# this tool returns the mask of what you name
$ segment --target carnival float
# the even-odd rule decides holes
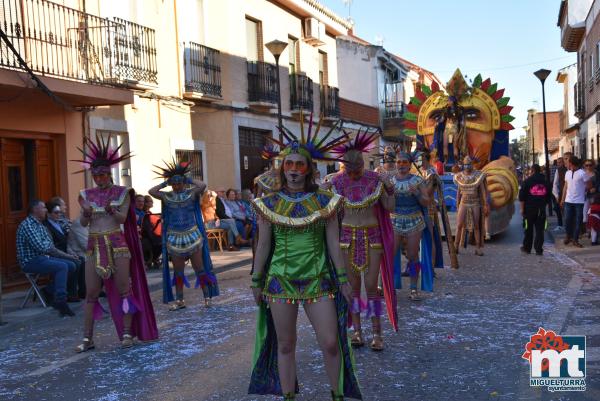
[[[477,75],[469,85],[458,68],[443,90],[435,81],[429,86],[423,84],[417,87],[404,115],[404,135],[415,137],[419,147],[428,149],[432,155],[432,159],[443,163],[444,173],[441,177],[444,183],[444,193],[445,203],[450,211],[456,208],[456,186],[453,181],[453,173],[460,169],[461,160],[466,156],[470,156],[474,161],[474,167],[484,172],[490,208],[490,213],[486,223],[486,233],[492,235],[502,232],[507,228],[514,213],[514,202],[518,194],[518,183],[514,162],[509,156],[509,131],[514,128],[510,123],[515,119],[510,114],[509,97],[504,97],[504,89],[498,89],[498,84]]]

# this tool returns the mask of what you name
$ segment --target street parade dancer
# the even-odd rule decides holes
[[[303,130],[301,140],[281,126],[284,143],[272,138],[280,147],[283,159],[280,171],[281,188],[252,202],[258,216],[259,240],[255,258],[251,285],[254,297],[259,308],[253,364],[249,394],[266,394],[283,395],[283,400],[294,400],[298,390],[295,351],[297,340],[297,316],[299,305],[303,306],[316,334],[318,343],[324,355],[326,373],[332,388],[331,395],[334,401],[344,400],[344,396],[361,399],[361,394],[354,371],[352,352],[347,339],[347,302],[351,302],[351,291],[339,246],[338,212],[343,205],[342,197],[318,188],[314,182],[313,159],[329,160],[325,153],[348,139],[344,135],[331,138],[335,125],[321,140],[317,137],[318,129],[312,134],[312,122],[305,137]]]
[[[418,171],[420,177],[423,178],[429,202],[427,206],[428,216],[428,228],[432,242],[431,251],[431,260],[434,268],[444,268],[444,263],[442,249],[442,240],[440,226],[440,221],[438,217],[438,200],[436,200],[436,196],[443,201],[443,184],[435,168],[431,164],[431,154],[426,151],[420,153],[421,165]]]
[[[394,208],[393,186],[390,179],[382,180],[379,174],[373,171],[365,170],[364,166],[363,153],[369,152],[378,134],[359,131],[352,141],[333,150],[335,154],[342,155],[344,168],[330,179],[332,192],[344,196],[344,210],[340,238],[340,246],[343,250],[344,260],[349,272],[349,278],[352,289],[351,319],[354,331],[351,337],[351,344],[356,347],[364,346],[364,340],[361,323],[361,312],[366,310],[366,318],[371,319],[373,336],[370,345],[371,350],[380,351],[384,348],[382,336],[381,319],[383,308],[380,292],[378,288],[380,268],[381,267],[383,290],[386,301],[388,315],[395,331],[397,331],[396,299],[393,284],[393,233],[388,212]],[[361,297],[362,278],[363,274],[367,298],[366,303]]]
[[[212,272],[212,266],[204,224],[200,207],[200,199],[206,187],[205,183],[189,178],[191,166],[188,162],[177,163],[173,161],[165,163],[164,167],[155,166],[160,170],[156,173],[166,181],[148,190],[149,194],[162,202],[163,236],[163,249],[162,253],[163,273],[163,302],[168,303],[174,301],[169,308],[172,312],[186,307],[183,292],[184,285],[189,288],[189,283],[184,272],[186,260],[190,259],[196,277],[195,288],[202,287],[205,305],[209,307],[211,298],[219,294],[216,276]],[[169,268],[169,258],[172,262],[174,274],[171,279]],[[174,300],[171,286],[175,286],[175,298]],[[171,191],[161,191],[168,186],[171,186]]]
[[[398,255],[400,248],[404,246],[407,259],[407,268],[410,279],[410,292],[409,299],[416,301],[421,300],[417,285],[419,276],[421,272],[421,289],[425,291],[433,291],[433,274],[430,257],[431,253],[429,237],[427,226],[427,208],[429,201],[427,190],[423,178],[410,172],[413,155],[401,151],[396,154],[398,171],[393,180],[395,199],[395,208],[391,216],[394,233],[394,255]],[[400,266],[395,266],[395,282],[396,288],[401,288]],[[420,248],[422,257],[419,259]]]
[[[486,175],[483,171],[473,169],[473,160],[470,156],[466,156],[463,160],[463,171],[454,175],[454,181],[457,185],[457,225],[455,245],[458,252],[461,245],[466,245],[467,238],[469,234],[474,234],[474,237],[476,246],[475,255],[483,256],[482,248],[484,243],[483,232],[483,222],[484,218],[488,213],[488,207],[486,189]]]
[[[110,135],[105,141],[97,136],[95,142],[88,138],[84,140],[85,150],[79,149],[83,154],[83,159],[78,161],[91,171],[92,177],[97,187],[80,191],[79,202],[81,209],[81,226],[89,226],[89,236],[85,268],[86,286],[86,303],[84,307],[84,335],[83,342],[75,348],[77,352],[84,352],[95,348],[93,337],[94,320],[101,319],[104,310],[98,300],[102,287],[102,279],[112,317],[123,348],[132,347],[136,337],[143,342],[158,339],[158,331],[145,275],[143,255],[137,229],[133,198],[135,194],[131,188],[114,185],[112,180],[111,167],[130,157],[130,152],[119,155],[121,146],[114,148],[110,146]]]

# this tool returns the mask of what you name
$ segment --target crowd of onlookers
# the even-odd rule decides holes
[[[600,229],[600,159],[597,163],[591,159],[582,160],[567,151],[563,156],[554,161],[550,168],[550,190],[549,199],[552,209],[556,213],[557,221],[557,230],[564,230],[566,235],[563,244],[583,248],[580,239],[584,236],[589,236],[593,245],[598,245],[598,233]],[[528,191],[530,182],[540,181],[540,177],[545,177],[546,170],[535,164],[530,170],[524,172],[523,184],[528,183]],[[534,209],[532,205],[536,202],[535,197],[526,197],[530,203],[529,213]],[[542,208],[545,220],[545,208]],[[523,244],[526,251],[528,244]],[[543,229],[539,234],[543,236]],[[533,228],[529,227],[529,232]],[[547,181],[543,178],[544,183]]]

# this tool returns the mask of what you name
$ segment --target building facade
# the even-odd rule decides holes
[[[575,134],[571,129],[567,138],[563,143],[563,148],[573,141],[571,148],[580,158],[600,158],[600,131],[598,126],[600,121],[600,21],[597,17],[600,12],[600,2],[593,0],[563,0],[560,5],[557,25],[561,28],[561,45],[567,52],[577,52],[577,74],[576,83],[572,83],[573,87],[573,102],[575,114],[580,121]]]

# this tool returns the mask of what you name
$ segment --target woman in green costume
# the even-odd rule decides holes
[[[336,401],[343,400],[345,396],[362,399],[352,364],[352,357],[346,333],[347,313],[347,302],[351,301],[351,291],[339,246],[338,210],[343,206],[343,198],[330,192],[318,189],[314,182],[312,161],[315,156],[322,158],[329,146],[319,147],[326,140],[311,142],[310,136],[300,144],[289,132],[284,136],[291,141],[287,147],[281,142],[283,161],[281,169],[281,188],[277,191],[255,200],[253,205],[258,215],[259,241],[257,248],[252,279],[253,294],[259,310],[254,361],[249,394],[282,394],[285,400],[294,400],[298,390],[295,353],[297,338],[297,318],[298,308],[301,303],[315,331],[318,343],[323,353],[327,375],[332,389],[332,399]],[[347,139],[342,137],[332,140],[339,144]]]

